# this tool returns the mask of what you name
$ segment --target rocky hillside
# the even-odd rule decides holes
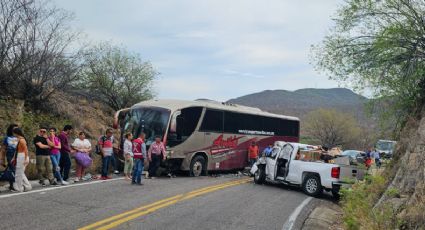
[[[6,98],[0,98],[0,139],[1,139],[10,123],[15,123],[22,127],[26,137],[29,141],[30,158],[34,160],[34,145],[30,143],[32,139],[36,134],[40,124],[61,129],[66,124],[71,124],[75,129],[74,133],[71,139],[76,139],[79,131],[85,131],[89,139],[94,147],[97,138],[106,130],[106,128],[112,126],[114,111],[106,106],[94,100],[87,99],[86,97],[75,95],[71,95],[64,93],[57,93],[50,101],[49,109],[44,111],[34,111],[24,106],[24,101]],[[36,171],[34,162],[33,160],[27,169],[27,175],[30,179],[34,179],[36,175]],[[100,163],[100,159],[97,155],[93,154],[94,159],[94,163],[90,169],[91,174],[97,172],[97,168]]]
[[[313,89],[310,88],[293,91],[281,90],[268,90],[244,96],[229,100],[229,102],[248,106],[257,107],[270,112],[300,117],[302,119],[304,115],[313,110],[320,108],[332,108],[344,112],[350,113],[360,121],[366,119],[365,110],[365,103],[368,102],[368,99],[351,91],[351,90],[343,88],[321,89]]]
[[[393,209],[400,219],[406,222],[406,229],[424,229],[425,225],[425,215],[423,211],[425,208],[425,172],[424,168],[425,162],[425,106],[418,117],[413,117],[409,119],[400,136],[394,161],[394,165],[388,170],[392,170],[395,176],[387,191],[381,199],[378,205],[386,205],[390,204]],[[400,195],[396,197],[391,197],[389,191],[395,191]]]

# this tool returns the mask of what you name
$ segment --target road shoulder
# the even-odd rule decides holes
[[[331,229],[336,230],[343,229],[342,224],[342,210],[337,204],[330,202],[319,201],[319,204],[313,209],[305,220],[302,226],[301,230],[327,230]]]

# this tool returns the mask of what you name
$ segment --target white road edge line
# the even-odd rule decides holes
[[[283,226],[282,230],[292,230],[294,224],[297,218],[301,212],[304,207],[312,200],[312,197],[309,197],[305,199],[293,212]]]
[[[29,192],[15,193],[8,194],[2,195],[0,195],[0,199],[5,198],[13,197],[14,196],[25,195],[34,193],[38,193],[50,191],[60,189],[64,189],[68,188],[81,186],[94,184],[108,182],[108,181],[112,181],[121,180],[125,178],[123,177],[121,178],[117,178],[106,180],[100,180],[84,183],[78,184],[74,184],[65,186],[51,187],[42,189],[27,191]]]

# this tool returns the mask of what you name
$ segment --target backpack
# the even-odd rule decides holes
[[[104,134],[101,138],[102,142],[102,144],[100,147],[98,142],[95,149],[95,153],[99,155],[102,155],[102,149],[104,146],[105,141],[108,139]]]

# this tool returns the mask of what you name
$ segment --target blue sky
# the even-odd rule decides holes
[[[159,98],[191,99],[206,98],[223,101],[240,96],[269,89],[277,89],[294,90],[302,88],[327,88],[338,87],[338,83],[316,72],[310,62],[310,45],[319,43],[332,25],[331,17],[342,0],[269,0],[265,1],[241,0],[179,0],[151,0],[147,1],[143,0],[53,0],[57,6],[73,12],[75,16],[74,27],[86,34],[86,42],[109,41],[115,44],[125,46],[131,51],[139,53],[144,60],[150,61],[160,74],[154,85]]]

